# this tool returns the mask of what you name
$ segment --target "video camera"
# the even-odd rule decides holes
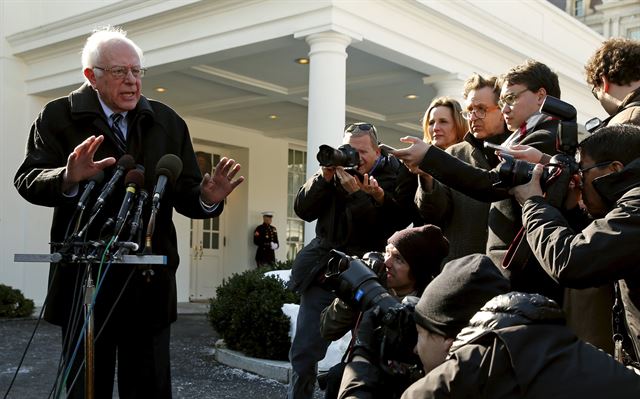
[[[379,355],[381,361],[394,360],[410,364],[420,364],[420,359],[412,352],[417,342],[417,332],[413,318],[414,304],[399,301],[389,293],[386,287],[386,271],[383,254],[376,252],[370,252],[364,255],[362,259],[351,257],[337,250],[330,250],[331,256],[328,262],[324,277],[328,288],[335,292],[336,296],[353,308],[363,312],[374,307],[379,307],[379,320],[382,334],[380,351]]]
[[[550,163],[545,166],[540,181],[542,189],[546,192],[550,185],[564,174],[568,177],[578,172],[579,168],[574,156],[578,145],[578,130],[576,120],[576,110],[572,105],[552,96],[547,96],[539,111],[561,121],[558,127],[556,147],[559,153],[552,157]],[[509,188],[530,182],[535,164],[513,158],[510,154],[501,153],[502,162],[496,168],[500,181],[494,184],[496,186]]]

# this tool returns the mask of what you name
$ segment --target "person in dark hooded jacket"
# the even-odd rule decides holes
[[[456,398],[490,398],[494,399],[537,398],[638,398],[640,394],[640,375],[620,364],[604,352],[578,339],[572,331],[564,325],[564,314],[556,303],[538,294],[513,292],[495,297],[486,303],[457,336],[447,360],[411,386],[404,393],[401,399]]]

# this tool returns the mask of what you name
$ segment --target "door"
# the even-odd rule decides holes
[[[224,233],[224,212],[218,217],[203,220],[191,219],[191,234],[190,297],[190,301],[204,301],[214,297],[216,288],[222,283],[223,275],[223,265],[225,240]],[[213,166],[219,162],[221,151],[212,147],[199,145],[195,147],[197,159],[202,173],[213,173]]]

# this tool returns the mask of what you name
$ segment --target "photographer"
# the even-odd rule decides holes
[[[536,166],[531,181],[527,184],[515,187],[512,191],[523,207],[522,218],[527,240],[540,264],[548,274],[564,286],[576,288],[594,287],[613,282],[617,286],[616,301],[613,311],[615,344],[622,344],[622,352],[615,349],[616,357],[625,363],[638,362],[640,343],[640,275],[637,264],[640,259],[636,248],[640,234],[640,160],[640,128],[630,125],[612,125],[600,129],[580,143],[579,150],[582,199],[589,213],[595,219],[583,229],[574,229],[558,210],[546,203],[539,185],[541,166]]]
[[[428,283],[439,273],[442,260],[448,253],[449,243],[437,226],[428,225],[420,227],[410,228],[396,232],[389,238],[384,257],[384,268],[382,272],[387,276],[380,279],[386,282],[386,287],[393,296],[400,302],[405,298],[414,297],[416,302]],[[321,315],[320,330],[321,334],[325,339],[333,341],[339,339],[350,330],[355,328],[353,338],[356,332],[361,309],[355,309],[340,298],[336,298],[331,305],[324,309]],[[328,374],[325,398],[336,398],[344,365],[342,362],[332,368]],[[344,358],[350,357],[351,344]]]
[[[468,324],[470,318],[487,301],[497,295],[509,292],[509,283],[486,256],[474,254],[447,263],[441,271],[426,288],[415,308],[414,317],[418,334],[418,339],[415,351],[419,355],[425,374],[444,361],[457,333]],[[397,388],[385,383],[384,374],[379,364],[380,344],[376,335],[376,327],[381,324],[376,319],[376,309],[374,308],[365,313],[356,341],[353,360],[346,366],[340,390],[340,398],[392,398]]]
[[[511,292],[495,297],[485,304],[471,319],[468,325],[457,336],[445,360],[404,392],[401,399],[463,398],[521,399],[526,398],[574,398],[589,399],[612,398],[637,398],[640,393],[640,375],[617,362],[609,355],[578,339],[570,328],[565,325],[562,311],[555,302],[538,294]]]
[[[540,270],[534,257],[528,256],[526,247],[514,257],[507,256],[511,243],[516,239],[521,226],[520,207],[513,197],[508,194],[508,187],[495,186],[501,179],[496,171],[475,167],[416,138],[406,136],[402,141],[412,143],[410,147],[392,152],[412,170],[419,169],[431,175],[435,179],[451,188],[480,201],[492,202],[489,211],[486,253],[510,280],[513,288],[519,291],[541,293],[561,303],[563,296],[562,289],[544,273]],[[523,64],[514,67],[501,78],[501,94],[498,102],[508,128],[514,132],[502,145],[527,144],[549,154],[555,154],[557,133],[559,121],[538,111],[548,95],[559,98],[560,92],[557,75],[544,64],[530,60]]]
[[[383,251],[387,239],[396,228],[390,221],[402,217],[402,210],[395,200],[394,193],[396,188],[398,172],[402,165],[393,157],[383,155],[378,145],[376,128],[370,123],[354,123],[345,128],[344,143],[350,145],[357,153],[358,162],[352,170],[342,166],[324,166],[301,187],[297,195],[294,206],[297,215],[308,223],[317,219],[316,236],[297,256],[293,265],[289,288],[301,294],[300,308],[296,326],[296,331],[289,354],[292,367],[292,378],[288,390],[288,399],[312,398],[317,372],[317,362],[323,358],[329,343],[320,336],[319,324],[321,311],[330,304],[335,297],[322,283],[322,270],[330,259],[329,250],[334,249],[359,257],[368,251]]]

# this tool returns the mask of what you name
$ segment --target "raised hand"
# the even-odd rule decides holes
[[[519,144],[508,147],[508,151],[503,151],[511,155],[516,159],[518,159],[533,163],[543,163],[543,159],[544,153],[537,149],[533,147],[526,145]],[[499,153],[502,151],[498,151],[498,155]]]
[[[75,147],[68,157],[66,168],[63,178],[63,192],[67,191],[80,182],[88,179],[96,174],[100,171],[116,163],[115,157],[108,157],[98,161],[94,161],[95,154],[100,145],[104,140],[104,136],[101,135],[97,137],[92,135]]]
[[[384,191],[379,185],[377,181],[374,177],[369,175],[365,173],[363,182],[360,185],[362,190],[373,197],[380,206],[384,201]]]
[[[403,162],[412,172],[417,173],[416,170],[423,159],[430,146],[430,145],[419,138],[414,136],[405,136],[399,140],[404,143],[410,143],[411,145],[406,148],[393,151],[392,154]]]
[[[212,205],[222,201],[240,184],[244,181],[243,175],[234,180],[241,167],[235,160],[223,157],[216,166],[212,177],[209,173],[205,174],[201,183],[201,198],[204,203],[208,205]]]

